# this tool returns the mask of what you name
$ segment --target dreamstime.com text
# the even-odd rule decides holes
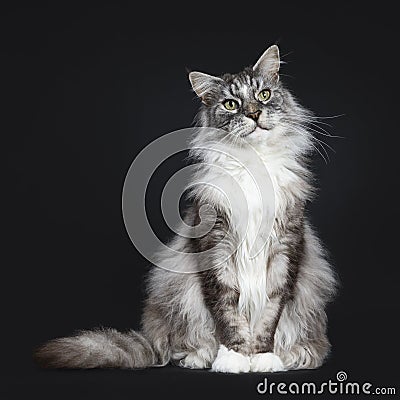
[[[257,392],[260,394],[266,394],[270,395],[275,393],[284,395],[286,394],[309,395],[334,394],[349,395],[357,395],[361,394],[370,395],[396,395],[396,388],[392,387],[374,387],[373,383],[367,382],[360,383],[347,381],[347,374],[343,371],[339,371],[336,376],[336,380],[331,380],[317,384],[312,382],[299,383],[295,382],[288,383],[282,382],[269,382],[267,377],[257,385]]]

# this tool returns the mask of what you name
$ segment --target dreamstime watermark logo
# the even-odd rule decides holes
[[[211,268],[209,264],[202,262],[208,253],[213,254],[220,249],[219,254],[224,254],[219,263],[227,261],[238,248],[245,243],[249,258],[257,257],[265,247],[272,228],[275,216],[275,195],[272,181],[263,161],[255,149],[244,140],[238,144],[239,137],[234,138],[236,146],[227,145],[230,133],[214,128],[185,128],[165,135],[153,141],[140,152],[131,164],[125,179],[122,195],[122,208],[125,227],[132,242],[138,251],[151,263],[162,268],[182,273],[192,273]],[[162,191],[160,202],[161,210],[165,224],[177,235],[176,239],[166,244],[161,241],[151,227],[146,210],[146,193],[150,180],[157,169],[168,159],[174,155],[189,150],[194,154],[201,155],[201,162],[186,166],[171,174]],[[187,242],[204,236],[212,230],[218,217],[220,210],[215,206],[223,204],[224,210],[233,220],[241,222],[235,226],[238,239],[236,248],[226,243],[224,238],[215,243],[213,248],[208,248],[203,251],[192,251]],[[197,224],[190,224],[181,217],[179,210],[180,199],[188,194],[199,203]],[[256,222],[249,212],[249,208],[259,207],[259,211]],[[249,226],[256,234],[248,235]]]
[[[271,395],[276,393],[284,395],[288,394],[307,395],[335,394],[346,395],[358,395],[362,394],[367,395],[396,395],[396,388],[392,387],[374,387],[372,383],[368,382],[361,383],[348,381],[348,377],[346,371],[339,371],[336,375],[336,380],[330,380],[318,384],[311,382],[305,382],[301,383],[293,382],[289,383],[281,382],[268,382],[268,378],[264,378],[264,380],[258,384],[256,389],[259,394],[266,394]]]

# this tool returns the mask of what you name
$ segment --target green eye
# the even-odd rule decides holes
[[[230,111],[236,110],[238,107],[238,105],[236,101],[232,100],[226,100],[223,104],[226,109]]]
[[[270,90],[266,89],[264,90],[262,90],[258,95],[258,99],[263,102],[267,101],[270,98],[271,94]]]

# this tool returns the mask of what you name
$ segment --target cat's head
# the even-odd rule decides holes
[[[255,64],[236,74],[225,74],[219,77],[213,76],[200,72],[190,72],[189,77],[193,90],[203,103],[198,117],[199,125],[222,129],[236,136],[250,140],[255,138],[259,141],[267,138],[267,134],[276,135],[277,128],[281,126],[288,126],[288,122],[295,121],[297,115],[302,116],[303,112],[289,92],[280,82],[279,77],[280,61],[279,50],[277,46],[273,45],[266,50]]]

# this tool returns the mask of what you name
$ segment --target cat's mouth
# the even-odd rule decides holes
[[[258,127],[260,126],[256,126],[254,129],[244,134],[241,134],[241,137],[246,137],[252,134],[265,134],[268,130],[269,129]]]

